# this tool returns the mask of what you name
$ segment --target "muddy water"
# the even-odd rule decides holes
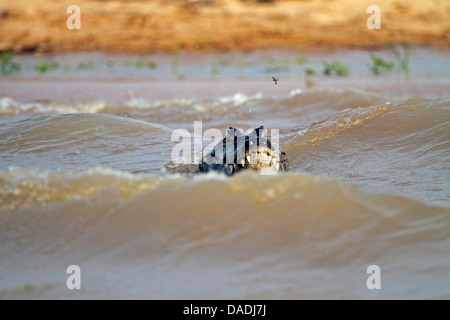
[[[0,298],[221,298],[449,298],[450,156],[449,140],[450,116],[450,60],[447,53],[418,49],[412,52],[408,76],[398,70],[374,77],[366,52],[313,53],[305,64],[299,65],[292,54],[267,52],[250,55],[207,56],[202,58],[163,56],[144,57],[157,62],[156,69],[135,70],[126,63],[143,57],[92,55],[87,58],[95,61],[93,70],[80,70],[76,66],[87,57],[80,54],[51,58],[69,66],[41,76],[30,69],[0,81]],[[183,128],[193,132],[194,121],[202,121],[203,130],[233,126],[248,129],[261,125],[280,131],[280,144],[290,159],[290,172],[271,176],[248,171],[230,178],[219,175],[184,176],[160,171],[171,159],[173,129]],[[321,70],[323,61],[341,60],[352,68],[348,78],[317,76],[304,79],[304,68]],[[66,267],[76,263],[82,270],[82,291],[66,290]],[[382,290],[368,290],[366,267],[375,264],[382,269]],[[18,58],[24,66],[43,59],[27,56]],[[274,73],[281,79],[276,86],[270,79]],[[111,71],[101,64],[108,61]]]

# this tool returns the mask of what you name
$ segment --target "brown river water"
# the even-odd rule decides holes
[[[372,75],[367,52],[311,53],[305,65],[299,64],[286,52],[215,56],[152,56],[158,67],[140,70],[126,63],[143,57],[94,54],[76,54],[48,57],[23,56],[16,58],[26,67],[45,58],[62,61],[59,69],[42,76],[24,66],[22,73],[0,79],[0,298],[39,299],[385,299],[450,299],[450,56],[447,51],[413,50],[408,75],[398,70],[377,76]],[[279,143],[289,158],[290,171],[266,176],[252,170],[229,177],[218,174],[191,175],[175,174],[160,169],[171,161],[171,151],[177,143],[170,139],[174,129],[194,130],[194,121],[202,121],[203,131],[214,127],[224,132],[229,126],[250,129],[260,125],[280,131]],[[304,76],[304,67],[320,69],[324,60],[337,60],[350,65],[349,77]],[[67,266],[80,266],[82,290],[67,290]],[[381,290],[369,290],[366,285],[369,265],[379,265],[381,272]],[[88,59],[93,70],[77,70],[77,62]],[[275,75],[281,79],[276,86],[270,78]]]

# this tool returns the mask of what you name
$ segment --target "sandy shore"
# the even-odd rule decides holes
[[[374,4],[374,0],[347,0],[333,1],[323,0],[285,1],[279,0],[269,4],[261,4],[254,1],[230,0],[112,1],[77,0],[76,4],[81,8],[81,30],[70,30],[66,27],[67,9],[74,1],[58,0],[31,1],[27,0],[0,0],[0,50],[14,50],[18,52],[53,52],[86,51],[126,52],[131,53],[172,52],[176,50],[203,51],[248,50],[274,48],[309,48],[314,47],[337,48],[382,48],[393,43],[397,44],[410,42],[414,45],[441,47],[448,47],[450,43],[450,2],[443,0],[422,1],[418,0],[375,1],[381,10],[381,30],[369,30],[365,24],[369,16],[366,12],[368,6]]]

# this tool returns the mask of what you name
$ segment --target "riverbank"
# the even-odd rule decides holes
[[[378,0],[377,4],[381,10],[381,30],[368,30],[366,23],[368,16],[366,9],[374,2],[365,0],[325,1],[278,1],[266,4],[238,0],[192,1],[96,1],[78,0],[77,4],[81,10],[81,30],[69,30],[66,26],[67,8],[73,2],[47,0],[36,2],[22,0],[12,1],[0,0],[0,26],[2,30],[0,41],[0,50],[13,50],[17,52],[58,52],[93,51],[135,53],[145,53],[185,51],[218,51],[270,49],[275,48],[300,49],[311,48],[385,48],[391,44],[410,43],[414,45],[448,48],[450,41],[450,4],[443,1],[398,0],[394,1]]]

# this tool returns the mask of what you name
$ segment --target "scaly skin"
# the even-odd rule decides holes
[[[215,171],[224,173],[230,176],[242,170],[248,169],[259,170],[266,168],[271,168],[278,172],[288,171],[288,160],[286,155],[281,148],[270,140],[267,136],[264,128],[261,126],[246,134],[237,129],[230,127],[227,136],[212,149],[211,152],[202,158],[202,162],[199,166],[199,172],[204,172]],[[232,155],[227,157],[227,153],[232,152]]]

